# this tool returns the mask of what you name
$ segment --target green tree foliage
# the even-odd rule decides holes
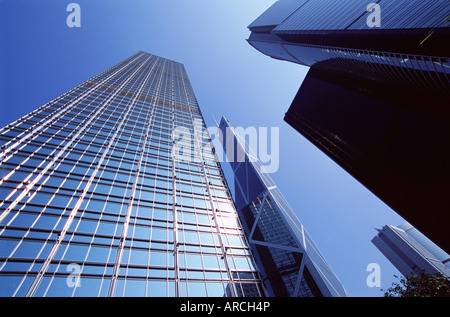
[[[428,274],[423,271],[418,275],[415,274],[400,278],[398,283],[394,282],[391,287],[386,290],[382,289],[382,291],[385,291],[384,296],[387,297],[450,297],[450,279],[442,274]],[[398,279],[400,277],[394,276]]]

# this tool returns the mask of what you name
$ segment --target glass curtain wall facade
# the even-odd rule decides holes
[[[427,237],[422,233],[410,224],[406,222],[396,227],[404,231],[435,257],[436,259],[446,265],[449,270],[450,268],[450,255],[440,248]]]
[[[401,216],[446,251],[450,250],[448,235],[448,207],[450,203],[450,178],[448,142],[450,135],[450,52],[448,43],[450,38],[450,2],[429,0],[345,0],[341,1],[321,0],[279,0],[248,26],[251,33],[248,41],[254,48],[271,57],[310,67],[308,73],[284,117],[285,121],[337,163]]]
[[[183,65],[142,51],[126,59],[10,124],[0,129],[0,296],[262,296],[260,282],[229,191],[210,139],[194,135],[193,130],[206,128],[202,115]],[[173,130],[181,126],[193,134],[192,142],[186,145],[193,153],[193,160],[179,160],[174,153]],[[194,146],[201,147],[203,151],[195,151]]]
[[[268,295],[278,297],[345,297],[349,295],[296,215],[247,143],[243,136],[237,134],[226,118],[223,117],[219,126],[225,154],[233,170],[235,183],[235,191],[234,196],[236,207],[254,255]]]
[[[376,1],[358,0],[342,0],[337,3],[331,0],[279,0],[247,27],[252,31],[248,41],[255,49],[274,58],[335,72],[343,72],[367,81],[380,82],[402,89],[408,89],[418,92],[432,94],[439,99],[448,100],[450,65],[449,61],[450,51],[447,44],[450,34],[450,26],[448,22],[450,10],[450,4],[446,1],[424,0],[380,0]],[[379,26],[371,26],[371,21],[375,19],[373,6],[375,2],[379,9]]]
[[[449,257],[445,252],[434,244],[409,224],[407,223],[396,227],[388,224],[381,229],[377,229],[378,233],[371,241],[399,271],[402,275],[407,276],[415,274],[419,275],[422,270],[429,274],[441,274],[450,278],[450,268],[445,264],[448,263]]]

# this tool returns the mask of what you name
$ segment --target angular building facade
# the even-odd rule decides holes
[[[419,231],[408,223],[405,223],[396,227],[388,224],[381,229],[377,229],[378,233],[371,241],[399,271],[402,275],[407,276],[414,274],[418,275],[423,271],[429,274],[441,274],[450,278],[450,255],[445,252],[437,246]]]
[[[234,174],[235,186],[234,200],[245,232],[255,257],[257,266],[266,290],[269,296],[282,297],[345,297],[349,295],[343,286],[280,191],[250,148],[248,143],[236,132],[224,116],[220,123],[221,138],[226,157],[230,163]]]
[[[450,255],[443,250],[434,243],[427,237],[422,233],[410,224],[406,222],[396,227],[404,231],[430,253],[440,262],[446,266],[450,269]]]
[[[450,39],[450,3],[446,1],[418,0],[407,1],[391,0],[368,1],[360,0],[331,1],[327,0],[280,0],[249,25],[251,33],[248,42],[259,51],[272,57],[310,67],[307,75],[283,119],[320,149],[400,215],[445,250],[450,250],[448,234],[450,195],[450,177],[448,141],[450,137],[450,53],[448,43]]]
[[[193,132],[206,127],[183,64],[143,52],[139,52],[6,126],[0,129],[0,296],[264,296],[258,273],[219,163],[214,153],[211,140]],[[181,159],[174,149],[178,141],[174,131],[181,126],[193,138],[182,147],[192,152],[191,160]]]

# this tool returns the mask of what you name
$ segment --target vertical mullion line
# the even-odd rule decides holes
[[[99,162],[103,162],[106,157],[108,153],[110,148],[114,142],[119,132],[122,132],[121,127],[123,125],[128,114],[132,109],[133,105],[131,102],[125,113],[120,115],[119,120],[122,119],[122,120],[117,127],[114,132],[112,138],[108,144],[107,148],[106,148],[103,156],[101,157]],[[87,185],[85,185],[89,188],[93,182],[97,173],[100,168],[101,164],[97,164],[96,168],[90,178]],[[131,78],[135,76],[135,75],[139,77],[140,76],[139,72],[139,68],[133,72],[129,78]],[[119,91],[125,86],[120,86],[117,91]],[[110,96],[110,100],[114,99],[115,96]],[[89,190],[86,190],[86,194],[87,192]],[[123,100],[123,96],[122,99],[120,100]]]
[[[114,267],[110,285],[108,292],[108,297],[113,297],[115,294],[120,267],[123,255],[124,248],[128,231],[134,199],[144,154],[144,150],[145,146],[148,141],[148,137],[150,128],[151,117],[152,118],[155,107],[153,106],[149,121],[147,123],[147,127],[140,157],[133,184],[131,193],[126,212],[124,223],[122,229],[121,237],[119,243],[119,247],[117,253]],[[141,93],[143,88],[148,81],[150,77],[153,73],[153,69],[154,69],[159,60],[157,59],[148,73],[143,83],[140,87],[132,103],[133,105]],[[155,104],[156,98],[156,94],[153,100],[153,105]],[[145,64],[143,63],[141,67]]]
[[[126,98],[127,94],[124,94],[120,100],[119,103],[125,102],[124,101],[125,97]],[[141,73],[143,72],[138,72],[135,76],[139,78],[143,77]],[[113,131],[115,131],[114,127],[113,129],[110,129],[108,136],[112,134],[114,135]],[[112,118],[115,114],[116,113],[111,113],[107,119]],[[94,240],[93,236],[90,243],[90,249],[92,246],[92,244]],[[104,284],[103,283],[103,280],[105,273],[103,273],[102,276],[102,280],[100,285]],[[131,106],[134,102],[130,103],[130,107],[132,107],[129,112],[133,110],[135,108]],[[122,155],[121,159],[120,157],[120,161],[121,163],[124,159],[124,155]],[[120,220],[117,218],[118,219],[115,221],[116,227]],[[113,248],[113,241],[111,241],[110,246],[110,248]],[[120,131],[120,135],[124,135],[124,130]],[[71,238],[69,241],[69,244],[72,240],[73,238],[73,234]],[[122,118],[123,114],[120,114],[119,119]],[[103,125],[104,127],[106,124],[106,119]],[[127,181],[125,186],[128,186],[129,181],[128,183]],[[116,110],[120,107],[116,106],[115,108]],[[101,214],[103,214],[105,210],[102,210]],[[126,198],[122,198],[122,203],[125,199]],[[118,82],[117,78],[114,82]],[[97,221],[101,222],[101,218]],[[99,287],[99,295],[100,293],[101,287],[100,289]],[[82,217],[84,213],[83,211],[83,214],[79,216]],[[111,250],[108,255],[108,257],[109,257]],[[108,138],[106,136],[105,140]],[[96,231],[99,228],[97,227]],[[98,185],[99,181],[97,181]],[[109,196],[110,194],[106,195]],[[120,123],[119,126],[120,128]],[[120,214],[119,217],[120,219]],[[94,235],[96,234],[95,232]],[[84,267],[84,262],[83,265]]]
[[[61,156],[72,144],[78,137],[87,127],[93,120],[105,107],[108,103],[104,103],[85,123],[80,129],[70,140],[53,158],[41,172],[26,186],[22,193],[18,195],[15,199],[3,212],[0,216],[0,223],[9,213],[31,190],[35,185],[44,175],[56,162]],[[80,99],[78,97],[76,100],[70,103],[67,107],[75,105],[76,101]],[[21,142],[17,142],[8,149],[11,149]],[[109,78],[114,76],[117,72],[108,77]],[[52,116],[53,119],[57,116]],[[30,133],[26,137],[30,136]],[[53,120],[50,119],[46,121]]]
[[[51,151],[43,161],[43,162],[36,167],[25,179],[23,179],[22,183],[26,183],[31,176],[39,170],[41,165],[44,164],[46,159],[53,157],[55,152],[58,152],[58,148],[64,147],[64,143],[70,137],[65,137],[67,138],[62,139],[59,144],[53,147],[53,151]],[[4,177],[0,181],[0,185],[5,181],[13,174],[31,158],[33,154],[25,159],[25,160],[20,163],[10,172]],[[58,130],[58,132],[66,128],[67,125],[72,123],[75,117],[73,117]],[[55,140],[51,138],[48,138],[36,151],[47,145],[52,140]],[[98,99],[98,97],[92,101],[88,103],[90,104],[85,105],[81,110],[77,109],[79,113],[88,106]],[[10,195],[6,196],[5,200],[14,193],[18,190],[17,188],[12,191]],[[77,127],[84,125],[83,121],[82,123],[77,125]],[[2,206],[4,202],[0,202],[0,206]],[[26,142],[23,147],[27,145]],[[21,148],[15,151],[19,151],[22,147]],[[76,108],[71,108],[76,110]],[[50,113],[50,118],[52,115]],[[45,130],[41,132],[42,134]],[[42,187],[44,183],[40,186]],[[1,161],[0,164],[1,166]]]
[[[19,145],[23,141],[27,139],[40,130],[46,125],[51,123],[53,119],[55,119],[61,116],[80,100],[87,96],[98,87],[112,78],[129,64],[135,60],[133,60],[110,75],[103,80],[87,91],[78,96],[73,100],[63,107],[63,109],[60,109],[57,114],[52,114],[49,119],[44,122],[40,123],[36,128],[34,128],[19,140],[13,144],[9,147],[4,149],[0,154],[0,165],[3,160],[3,157],[6,157],[7,153]],[[85,82],[81,84],[77,87],[59,97],[56,98],[56,100],[50,101],[47,105],[55,103],[64,97],[85,84],[92,80],[90,79]],[[36,113],[41,110],[39,108],[31,113]],[[23,117],[29,116],[28,114]],[[21,120],[22,118],[17,119]],[[139,57],[135,58],[138,59]]]
[[[18,287],[13,295],[13,297],[15,296],[25,280],[25,279],[29,272],[27,272],[24,276]],[[49,243],[50,244],[51,243],[49,238],[52,234],[50,233],[44,241],[45,241],[45,244]],[[36,191],[37,192],[40,190],[46,181],[45,179],[44,183],[42,183]],[[38,214],[37,218],[39,218],[43,213],[43,211],[42,211]],[[50,178],[54,171],[54,169],[47,178],[48,179]],[[25,183],[30,176],[31,178],[31,175],[24,180]],[[75,195],[76,194],[71,194],[72,199]],[[66,125],[72,121],[74,119],[71,119]],[[62,216],[60,215],[59,219],[61,219]],[[24,207],[23,207],[19,210],[21,211]],[[51,230],[54,231],[55,227]],[[58,150],[54,150],[52,153],[56,151]],[[34,198],[32,197],[31,197],[30,200]],[[84,153],[87,151],[85,150],[83,153]],[[16,248],[20,245],[21,241],[18,246]],[[33,170],[32,175],[34,172]],[[33,263],[36,262],[35,260]],[[60,146],[62,144],[61,142]],[[56,146],[59,147],[59,146],[60,145]],[[23,241],[23,240],[24,239],[20,240]],[[0,183],[1,185],[1,180]],[[1,271],[1,266],[0,269]]]
[[[117,279],[118,273],[116,276],[115,274],[116,270],[118,272],[123,255],[123,251],[124,245],[128,231],[132,208],[134,201],[135,192],[136,192],[137,183],[139,176],[139,172],[141,165],[139,160],[138,165],[134,179],[129,201],[128,203],[123,226],[121,236],[119,243],[118,252],[116,255],[116,260],[114,266],[114,272],[112,276],[112,281],[109,288],[108,292],[108,296],[113,296],[115,292],[116,283],[116,279],[114,279],[114,275]],[[144,81],[139,86],[131,105],[135,104],[136,101],[139,97],[152,72],[150,70],[145,77]],[[144,136],[144,147],[146,140],[146,136]],[[146,60],[141,66],[145,66]],[[140,157],[142,160],[143,151]]]
[[[130,105],[124,115],[122,115],[122,120],[111,139],[107,147],[103,153],[82,192],[64,225],[55,243],[41,267],[36,277],[27,292],[25,297],[30,297],[34,295],[48,268],[52,260],[60,246],[70,226],[90,187],[111,146],[124,122],[127,115],[130,111],[132,105]],[[139,66],[127,79],[122,85],[118,87],[110,97],[104,102],[103,106],[96,111],[97,115],[110,102],[140,69]],[[83,131],[96,115],[94,115],[86,122],[86,124],[77,134],[71,141],[72,141]],[[60,153],[61,153],[68,147],[69,143]]]
[[[62,241],[76,214],[81,203],[88,191],[92,182],[95,177],[100,166],[101,165],[97,164],[96,168],[93,173],[93,174],[89,179],[82,193],[70,215],[59,235],[55,244],[49,254],[46,260],[50,262],[56,253],[59,248]],[[115,134],[113,134],[111,142],[108,145],[104,154],[100,159],[99,162],[103,161],[111,145],[117,134],[117,131],[120,129],[121,123],[120,123],[117,130]],[[118,87],[115,92],[110,96],[104,104],[102,108],[104,108],[109,102],[114,99],[116,94],[121,90]],[[46,269],[43,264],[40,270],[45,269],[42,274],[45,274]],[[53,250],[55,253],[52,253]],[[123,75],[118,75],[121,76]]]
[[[143,125],[141,130],[143,135],[145,139],[142,149],[142,155],[149,156],[145,151],[147,144],[151,142],[151,131],[149,131],[149,127],[153,118],[155,106],[150,102],[151,98],[148,98],[149,96],[150,87],[152,86],[155,80],[155,76],[152,76],[150,84],[145,85],[145,90],[143,99],[140,105],[141,109],[139,113],[146,112],[146,121]],[[150,264],[151,244],[149,243],[147,250],[148,250],[147,261],[146,267],[147,267],[145,279],[146,279],[145,298],[148,294],[148,282],[150,277],[148,268]],[[134,216],[136,221],[139,216],[138,210]],[[136,189],[139,181],[139,173],[137,176]],[[141,191],[144,187],[144,181],[140,185]],[[147,162],[145,162],[144,168],[141,170],[145,170],[147,166]],[[155,66],[157,63],[157,60],[153,62]],[[150,241],[150,233],[148,238]],[[145,109],[146,104],[148,109]],[[134,233],[133,235],[133,241],[134,239]],[[150,73],[152,70],[150,68]],[[141,197],[139,195],[139,200]],[[145,174],[145,172],[142,173]],[[151,228],[151,222],[150,225]]]
[[[178,226],[177,203],[176,184],[176,180],[177,176],[176,174],[175,157],[173,149],[174,144],[174,140],[172,140],[172,149],[171,153],[172,167],[172,192],[173,198],[172,202],[173,206],[173,233],[174,253],[173,251],[174,259],[174,267],[175,289],[175,297],[180,297],[181,296],[179,258],[179,249]],[[172,71],[170,78],[171,78],[171,99],[172,135],[175,130],[175,102],[174,79],[174,75]]]
[[[224,244],[222,235],[217,218],[216,212],[216,208],[214,206],[211,188],[208,176],[206,172],[205,165],[202,153],[202,147],[199,143],[198,137],[195,132],[195,125],[190,103],[189,94],[188,94],[185,81],[183,79],[183,89],[186,96],[187,104],[189,113],[194,129],[194,138],[195,142],[194,147],[194,154],[197,148],[200,157],[201,167],[206,183],[208,194],[210,204],[213,211],[213,216],[221,247],[222,253],[224,258],[224,262],[230,282],[230,290],[233,297],[237,297],[237,293],[235,285],[231,271],[228,264],[227,255],[227,250]],[[202,124],[204,119],[202,118]]]

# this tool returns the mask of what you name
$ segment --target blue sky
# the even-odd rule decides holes
[[[0,127],[7,124],[140,50],[184,63],[208,126],[214,125],[213,116],[218,120],[224,114],[234,127],[280,127],[280,168],[271,176],[351,296],[383,296],[379,288],[369,288],[366,284],[368,263],[378,263],[381,268],[381,288],[388,288],[396,279],[392,276],[399,273],[369,241],[376,235],[375,229],[387,224],[398,225],[404,220],[286,123],[282,120],[309,68],[272,59],[258,52],[245,41],[249,34],[247,26],[276,1],[272,0],[122,0],[80,0],[76,1],[54,0],[0,0]],[[81,28],[68,28],[66,7],[72,1],[81,6]],[[226,175],[230,176],[229,163],[222,163]]]

